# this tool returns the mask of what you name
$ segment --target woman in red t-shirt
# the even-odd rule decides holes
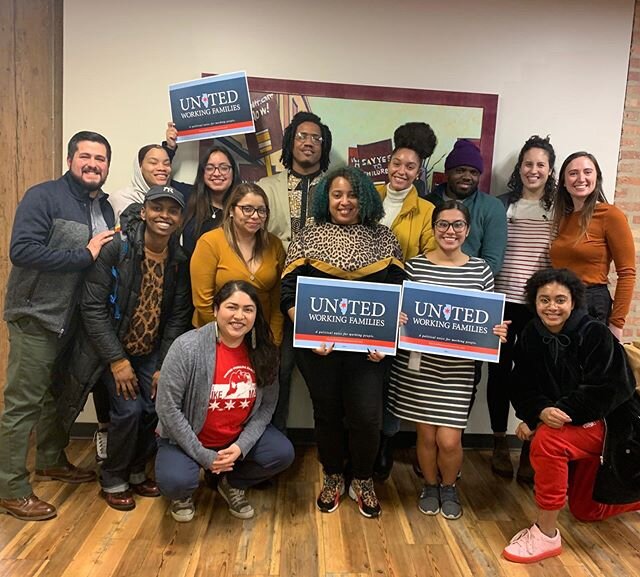
[[[161,492],[171,500],[171,514],[176,521],[184,522],[192,520],[195,512],[193,494],[199,483],[200,467],[205,469],[205,478],[212,480],[218,477],[217,490],[228,504],[230,513],[236,517],[246,519],[254,516],[254,510],[246,498],[244,490],[281,472],[291,464],[294,454],[290,441],[269,423],[276,405],[278,392],[277,382],[278,351],[255,288],[245,281],[230,281],[223,286],[214,298],[213,307],[216,320],[183,335],[174,342],[166,356],[158,388],[156,407],[159,420],[158,454],[156,460],[156,480]]]

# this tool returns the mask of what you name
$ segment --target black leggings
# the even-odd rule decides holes
[[[355,478],[364,479],[371,477],[379,443],[379,435],[382,422],[383,384],[386,363],[391,362],[390,357],[379,363],[368,361],[366,353],[341,352],[335,351],[326,356],[319,356],[310,350],[295,349],[296,361],[310,392],[313,405],[316,437],[319,459],[328,474],[343,473],[346,459],[350,460]]]
[[[512,370],[514,346],[517,337],[525,326],[534,316],[526,305],[506,302],[504,318],[513,321],[508,329],[507,342],[502,344],[501,347],[499,363],[488,363],[489,373],[487,384],[487,399],[492,431],[496,433],[503,433],[507,430],[510,400],[509,390],[510,376]]]

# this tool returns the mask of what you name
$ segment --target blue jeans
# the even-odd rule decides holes
[[[232,487],[239,489],[245,489],[269,479],[288,468],[294,460],[294,450],[290,441],[272,425],[268,425],[263,434],[244,458],[240,457],[234,465],[233,471],[225,473],[227,480]],[[199,485],[200,465],[189,456],[177,445],[164,438],[159,438],[155,467],[156,481],[163,495],[172,500],[182,500],[191,496]]]
[[[157,368],[157,350],[147,355],[130,357],[129,360],[137,377],[139,392],[135,399],[126,400],[123,396],[117,394],[115,381],[109,368],[103,373],[102,378],[110,396],[110,422],[107,447],[107,457],[102,465],[100,478],[103,489],[108,492],[117,492],[127,490],[130,482],[139,483],[146,479],[145,470],[146,464],[153,455],[156,449],[155,432],[157,421],[154,400],[150,398],[152,377]]]

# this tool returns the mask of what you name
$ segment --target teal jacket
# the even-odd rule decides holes
[[[506,212],[503,204],[499,199],[481,191],[477,191],[463,201],[471,216],[470,232],[462,248],[463,252],[469,256],[482,258],[486,261],[495,277],[502,268],[507,240],[507,223]],[[435,188],[433,192],[426,196],[426,200],[430,201],[437,207],[443,204],[446,184],[442,183]]]

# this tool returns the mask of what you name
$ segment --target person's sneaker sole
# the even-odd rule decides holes
[[[441,506],[440,512],[443,517],[449,520],[455,520],[459,519],[462,515],[462,511],[456,514],[448,514],[443,511],[442,507]]]
[[[192,521],[195,515],[195,510],[190,511],[182,510],[179,512],[170,511],[172,518],[177,522],[188,522]]]
[[[369,513],[363,509],[361,501],[350,484],[348,493],[350,498],[356,502],[359,510],[362,515],[367,518],[378,518],[381,514],[381,510],[373,513]]]
[[[503,557],[509,561],[517,563],[526,564],[538,562],[548,558],[560,555],[562,552],[562,547],[558,547],[560,548],[553,549],[532,557],[521,557],[511,554],[504,549],[502,553]]]

